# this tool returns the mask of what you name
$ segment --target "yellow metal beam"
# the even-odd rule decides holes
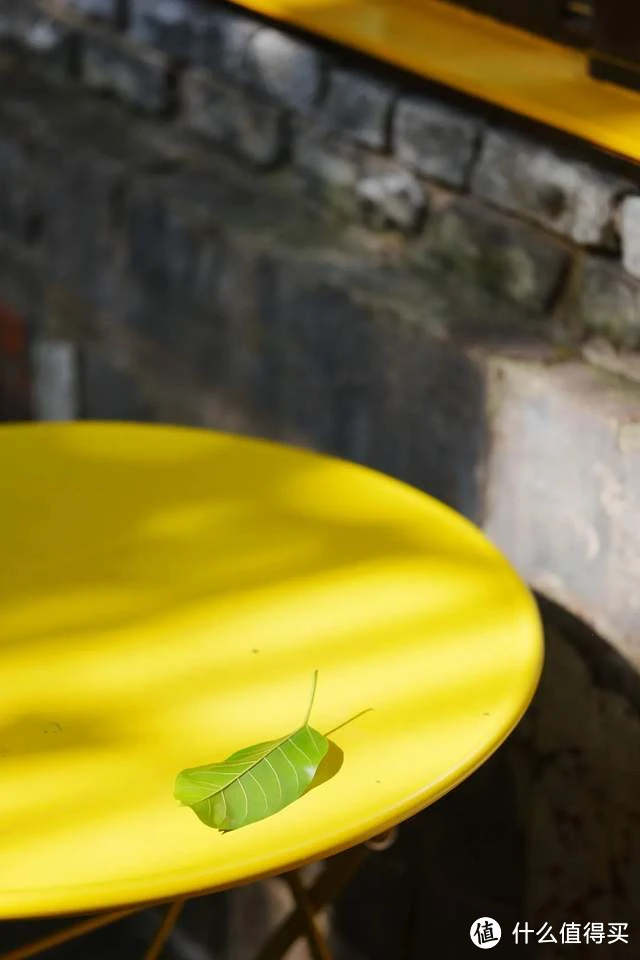
[[[626,159],[640,162],[640,94],[589,77],[585,52],[565,47],[438,0],[235,0],[238,5],[309,31],[460,91],[568,133]]]

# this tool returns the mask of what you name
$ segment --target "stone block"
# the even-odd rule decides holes
[[[493,373],[491,434],[493,438],[487,469],[485,530],[531,586],[567,609],[609,638],[637,669],[640,664],[640,602],[637,585],[640,568],[640,486],[637,481],[640,469],[640,388],[576,362],[554,364],[525,360],[495,358],[489,366]]]
[[[396,105],[394,112],[392,140],[394,153],[400,162],[423,175],[447,185],[459,188],[466,184],[474,158],[481,129],[481,121],[468,114],[422,97],[402,97]]]
[[[120,37],[97,31],[88,31],[84,34],[81,52],[81,65],[83,81],[92,89],[110,93],[146,113],[154,114],[166,112],[171,103],[168,63],[164,55],[159,52],[145,49]]]
[[[617,347],[634,348],[640,346],[640,283],[625,273],[618,263],[603,257],[585,256],[580,264],[574,283],[573,319],[579,330],[592,334],[602,335]]]
[[[250,93],[226,84],[215,78],[207,71],[195,68],[184,73],[181,91],[181,98],[186,126],[194,132],[223,147],[257,167],[263,168],[275,165],[283,158],[288,144],[288,128],[285,115],[282,109]]]
[[[356,187],[362,173],[362,159],[355,144],[328,133],[318,125],[310,126],[305,125],[298,128],[294,134],[292,148],[292,164],[299,173],[311,196],[325,203],[331,204],[348,212],[355,212],[356,204]]]
[[[193,52],[193,60],[196,65],[206,68],[215,74],[221,74],[242,83],[248,80],[249,47],[252,40],[260,29],[260,24],[258,20],[241,12],[227,8],[215,8],[207,11],[198,20]]]
[[[467,198],[460,198],[433,215],[427,227],[425,248],[427,260],[432,257],[439,262],[460,282],[472,283],[532,311],[543,311],[550,306],[569,265],[569,253],[562,244],[534,226],[502,216]]]
[[[183,109],[185,123],[192,130],[220,145],[231,146],[234,140],[235,124],[231,112],[231,104],[239,96],[238,92],[212,77],[207,70],[193,69],[185,72],[181,85],[181,105]]]
[[[370,164],[365,166],[364,176],[356,183],[356,194],[365,223],[374,228],[397,228],[408,233],[415,232],[422,225],[427,205],[426,192],[421,183],[408,171],[387,166],[377,171]]]
[[[75,34],[71,24],[63,17],[55,16],[50,8],[33,0],[5,0],[0,6],[0,41],[7,40],[20,45],[34,55],[53,66],[60,66],[66,74],[71,62],[71,56],[75,49]]]
[[[330,134],[318,126],[298,128],[294,138],[292,154],[293,163],[297,169],[316,180],[337,188],[355,189],[362,167],[361,157],[354,145]]]
[[[327,96],[319,113],[320,122],[329,129],[368,147],[378,150],[383,150],[388,146],[390,121],[394,92],[386,83],[354,71],[335,69],[330,72]]]
[[[250,77],[266,94],[287,107],[301,112],[310,111],[317,103],[323,90],[324,74],[322,55],[317,49],[275,28],[262,27],[251,37],[247,52],[248,63],[247,68]]]
[[[640,279],[640,196],[635,195],[625,197],[621,205],[619,217],[619,226],[621,235],[623,264],[627,272],[635,278]]]
[[[134,39],[164,53],[173,58],[190,61],[194,55],[196,40],[199,35],[201,20],[205,15],[206,7],[198,0],[132,0],[130,23],[130,32]]]
[[[78,54],[78,33],[71,25],[40,11],[24,27],[21,40],[24,47],[47,71],[50,76],[65,78],[71,74],[77,62]]]
[[[79,386],[78,347],[69,341],[38,337],[33,344],[31,351],[32,407],[34,419],[52,421],[67,421],[76,419],[79,414]]]
[[[613,220],[618,199],[631,188],[629,182],[594,167],[560,155],[531,141],[509,133],[493,130],[486,133],[480,156],[472,178],[472,190],[479,198],[534,221],[582,245],[607,247],[614,244]]]

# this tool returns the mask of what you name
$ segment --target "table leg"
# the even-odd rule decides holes
[[[132,908],[99,915],[85,919],[16,949],[0,955],[0,960],[27,960],[43,952],[125,918],[126,917],[141,912],[141,908]]]
[[[331,960],[329,948],[318,926],[313,905],[307,891],[303,885],[299,871],[294,871],[284,876],[292,892],[297,909],[301,917],[304,921],[306,937],[311,954],[312,960]]]
[[[163,921],[153,940],[144,956],[144,960],[158,960],[163,948],[175,925],[186,902],[186,897],[173,902],[167,911]]]
[[[356,873],[368,852],[366,846],[358,846],[334,857],[329,860],[320,876],[305,894],[312,912],[316,913],[335,898]],[[256,960],[283,960],[287,952],[297,939],[307,933],[307,924],[302,911],[296,910],[274,932],[260,951]]]
[[[256,960],[281,960],[296,940],[303,936],[307,937],[313,960],[330,960],[330,953],[315,920],[315,914],[334,899],[355,874],[370,850],[384,850],[394,842],[396,833],[394,829],[367,843],[346,851],[330,859],[321,874],[309,890],[305,889],[296,870],[285,876],[294,896],[297,909],[274,932],[261,950]],[[0,955],[0,960],[28,960],[48,950],[147,909],[146,905],[89,917],[23,946]],[[143,960],[157,960],[188,898],[181,898],[171,904],[160,927]]]

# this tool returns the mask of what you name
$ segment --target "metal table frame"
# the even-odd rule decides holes
[[[293,944],[303,935],[306,939],[312,960],[332,960],[329,947],[316,919],[316,915],[336,898],[353,877],[370,851],[381,851],[391,846],[397,835],[396,827],[370,841],[352,848],[327,860],[321,873],[308,888],[303,885],[300,869],[282,875],[291,890],[296,907],[271,934],[254,960],[282,960]],[[0,955],[0,960],[28,960],[58,946],[145,910],[157,904],[146,903],[142,905],[96,914],[75,922],[60,930]],[[158,960],[178,920],[186,901],[206,894],[205,892],[170,901],[163,920],[146,951],[142,960]]]

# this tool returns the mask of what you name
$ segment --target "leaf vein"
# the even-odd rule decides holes
[[[293,770],[296,778],[297,790],[301,789],[300,788],[300,780],[298,772],[295,766],[284,750],[285,749],[281,749],[282,756],[284,757],[289,764]]]

